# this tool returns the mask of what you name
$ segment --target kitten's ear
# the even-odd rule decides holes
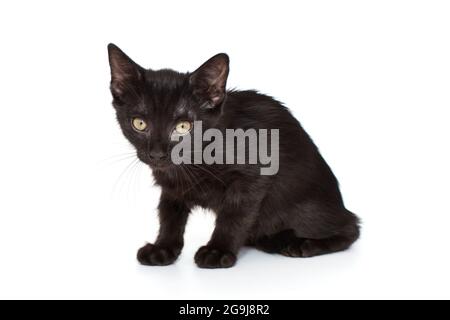
[[[143,74],[143,68],[138,65],[133,61],[119,48],[115,44],[109,43],[108,48],[109,61],[111,72],[111,91],[114,97],[120,97],[128,90],[134,90],[135,86],[142,80]]]
[[[211,58],[190,75],[190,83],[193,89],[194,93],[207,101],[207,108],[213,108],[218,105],[224,100],[226,93],[226,84],[229,71],[229,59],[228,55],[224,53],[220,53]]]

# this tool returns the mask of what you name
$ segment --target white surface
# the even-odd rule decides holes
[[[450,4],[445,1],[273,1],[181,2],[121,1],[12,1],[0,3],[1,50],[0,55],[1,114],[0,119],[0,298],[290,298],[450,298],[449,213],[449,175],[450,43]],[[200,270],[193,264],[193,256],[197,248],[208,240],[213,226],[213,216],[199,212],[192,215],[186,233],[186,246],[179,261],[171,267],[141,267],[135,260],[136,250],[146,241],[152,241],[157,232],[156,207],[159,190],[151,186],[150,172],[142,166],[121,174],[131,161],[113,157],[131,151],[116,124],[108,88],[109,76],[106,45],[113,41],[144,67],[170,67],[183,71],[194,69],[213,54],[224,51],[231,56],[230,87],[255,88],[279,98],[291,108],[318,145],[340,181],[347,206],[364,221],[361,240],[348,252],[305,260],[273,256],[251,250],[244,250],[236,267],[228,270]]]

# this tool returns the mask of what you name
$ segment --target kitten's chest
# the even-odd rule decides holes
[[[192,207],[199,206],[206,209],[216,209],[221,202],[224,192],[221,192],[217,186],[206,182],[203,182],[186,188],[180,185],[176,187],[171,189],[171,191],[176,197],[184,202],[188,207]]]
[[[164,179],[157,179],[157,183],[162,187],[165,193],[168,193],[186,203],[190,207],[200,206],[204,208],[211,209],[217,208],[221,202],[224,194],[226,183],[217,175],[204,175],[199,172],[185,171],[182,173],[179,172]]]
[[[207,209],[211,209],[217,207],[216,204],[220,201],[218,198],[220,195],[211,188],[207,189],[204,184],[203,186],[196,186],[192,188],[192,189],[188,191],[178,190],[178,197],[184,201],[189,207],[199,206]]]

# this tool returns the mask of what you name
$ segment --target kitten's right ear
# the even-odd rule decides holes
[[[114,97],[122,97],[127,90],[134,90],[143,77],[143,68],[138,65],[132,60],[118,47],[111,43],[108,46],[108,51],[109,61],[111,72],[111,91]]]

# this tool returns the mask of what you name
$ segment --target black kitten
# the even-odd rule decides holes
[[[359,236],[358,218],[344,207],[337,180],[314,144],[298,122],[282,104],[269,97],[253,91],[226,91],[226,83],[229,70],[229,60],[227,54],[217,54],[192,73],[180,73],[170,70],[146,70],[135,63],[116,46],[111,43],[108,47],[111,70],[111,90],[118,121],[125,136],[136,148],[139,159],[151,167],[156,182],[162,189],[159,206],[160,230],[156,242],[140,249],[138,253],[139,262],[146,265],[168,265],[176,260],[183,247],[183,235],[189,214],[194,207],[199,206],[210,209],[217,215],[215,230],[208,244],[200,248],[194,258],[200,268],[221,268],[234,266],[240,248],[246,244],[270,253],[278,253],[292,257],[310,257],[347,249]],[[173,164],[171,152],[176,144],[171,138],[177,133],[190,135],[196,121],[202,121],[202,131],[215,128],[224,133],[226,129],[279,129],[279,169],[275,175],[261,175],[261,164]],[[193,153],[183,156],[193,157]]]

